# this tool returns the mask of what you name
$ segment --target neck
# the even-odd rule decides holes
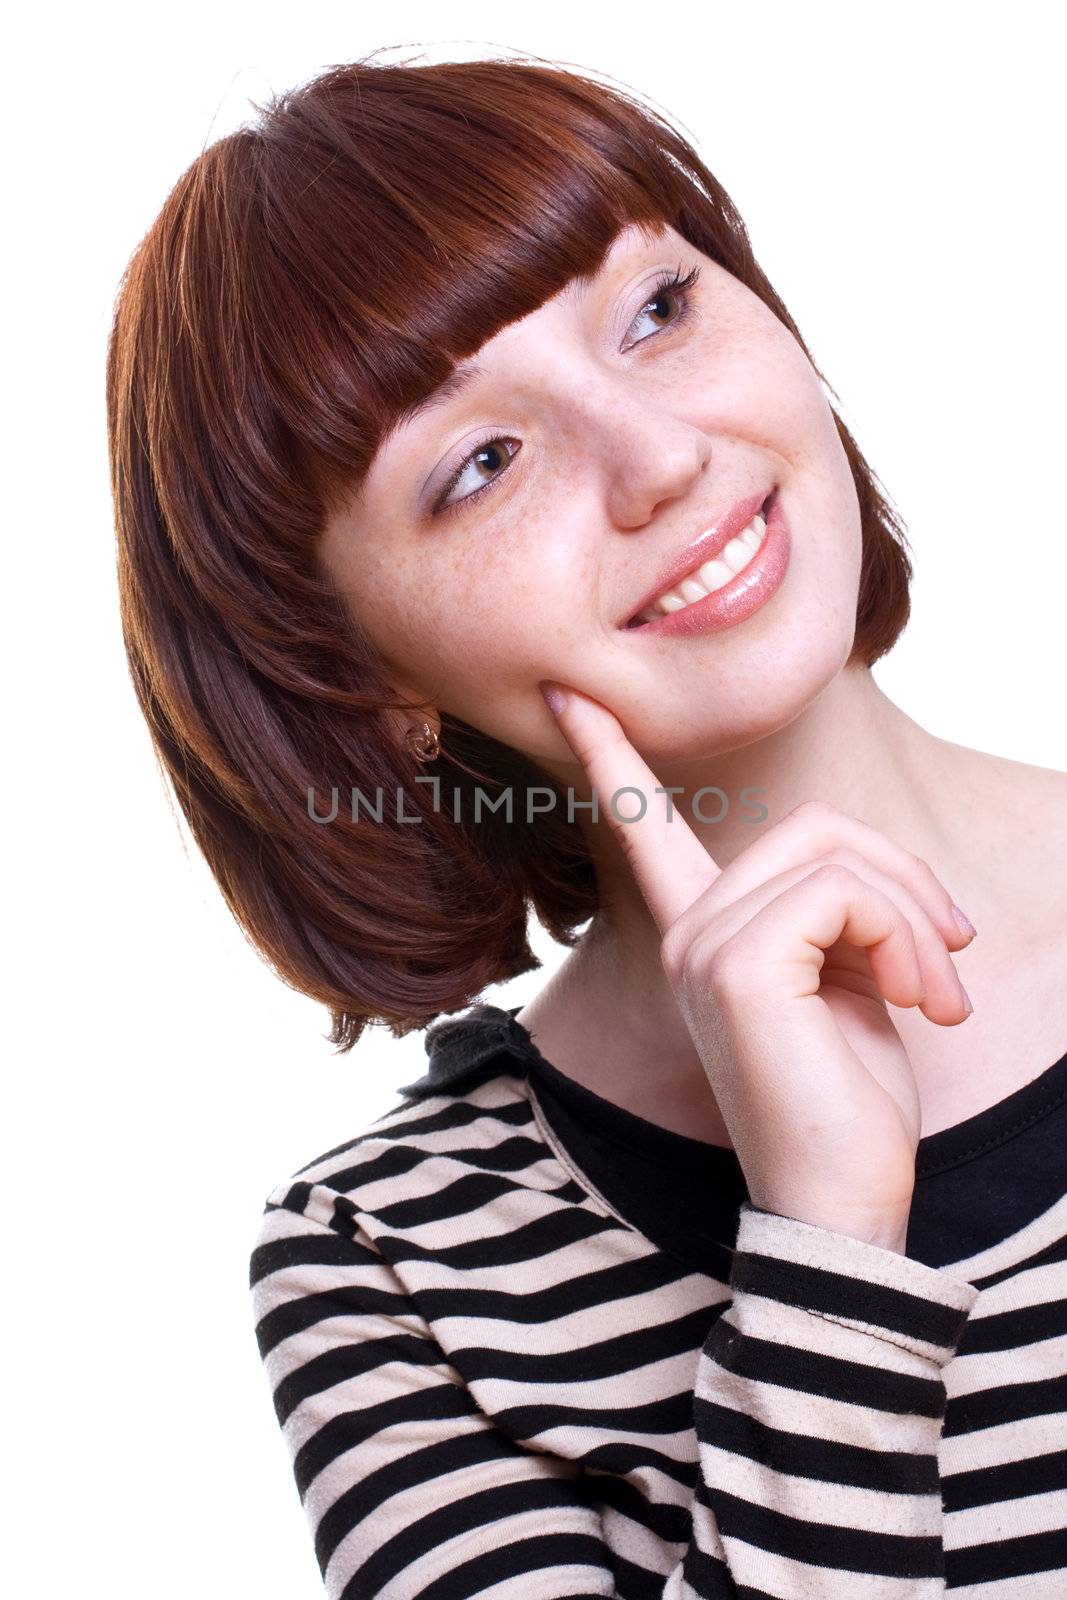
[[[660,785],[682,788],[673,804],[722,868],[800,803],[819,798],[874,827],[946,874],[946,887],[954,892],[953,869],[959,867],[969,876],[974,853],[971,840],[962,859],[955,841],[967,834],[960,824],[969,804],[967,772],[975,753],[932,736],[904,713],[878,687],[866,667],[844,668],[792,722],[767,737],[699,762],[656,769]],[[597,868],[602,909],[594,920],[599,938],[611,934],[619,951],[658,951],[659,937],[622,852],[605,820],[591,827],[583,817],[585,835]],[[692,795],[708,785],[722,791],[729,805],[714,793],[701,797],[698,806],[710,818],[727,809],[721,821],[702,822],[692,809]],[[623,796],[619,811],[636,806],[635,798]],[[767,808],[766,819],[752,820],[762,806]],[[602,812],[610,797],[599,796]],[[742,791],[756,791],[743,800]]]
[[[818,798],[872,826],[926,861],[978,927],[998,870],[995,830],[989,823],[999,799],[997,759],[932,736],[886,697],[864,666],[844,668],[792,723],[765,738],[697,763],[655,768],[658,784],[682,787],[673,804],[723,868],[800,803]],[[707,1096],[706,1082],[659,961],[660,935],[607,821],[590,825],[587,813],[577,812],[597,869],[601,906],[579,944],[525,1015],[535,1024],[545,1018],[545,1052],[572,1050],[565,1069],[601,1092],[592,1040],[627,1039],[635,1069],[614,1080],[615,1098],[637,1110],[649,1091],[647,1073],[637,1065],[656,1058],[657,1121],[691,1127],[695,1104],[699,1109],[697,1136],[730,1143]],[[730,800],[723,821],[702,823],[694,814],[690,797],[702,786],[717,786]],[[709,793],[698,803],[708,817],[723,809],[722,798]],[[746,820],[762,803],[769,811],[764,821]],[[559,776],[581,791],[574,769]],[[623,795],[619,811],[632,810],[636,798]],[[746,803],[742,789],[758,790]],[[602,813],[610,797],[599,796]]]

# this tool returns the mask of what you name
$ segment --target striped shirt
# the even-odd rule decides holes
[[[1067,1590],[1067,1055],[995,1107],[920,1141],[906,1256],[751,1206],[735,1154],[648,1123],[573,1082],[544,1059],[512,1011],[484,1004],[427,1030],[428,1071],[383,1118],[282,1183],[269,1195],[250,1263],[257,1339],[329,1600],[485,1597],[502,1600],[613,1596],[644,1600],[918,1600],[948,1592],[972,1600],[1054,1600]]]

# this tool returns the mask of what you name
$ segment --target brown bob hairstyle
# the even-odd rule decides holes
[[[442,756],[425,770],[398,734],[398,715],[413,710],[315,563],[317,542],[328,518],[360,484],[385,433],[499,329],[535,310],[577,276],[593,276],[623,226],[670,226],[758,295],[809,353],[795,324],[755,260],[745,225],[727,194],[679,131],[625,90],[529,56],[426,65],[349,63],[254,108],[256,119],[205,149],[178,180],[122,276],[107,352],[107,414],[122,626],[132,681],[161,766],[229,907],[252,944],[286,983],[331,1009],[330,1043],[348,1051],[370,1021],[399,1037],[471,1002],[488,986],[540,966],[527,939],[529,906],[556,941],[572,946],[598,905],[596,876],[580,830],[560,802],[526,826],[484,808],[474,821],[473,791],[554,787],[548,775],[520,752],[441,712]],[[871,665],[891,647],[908,620],[911,567],[902,525],[835,409],[862,512],[862,566],[852,661]],[[357,789],[371,803],[383,787],[382,822],[341,802],[331,823],[314,819],[328,812],[330,791]],[[440,773],[442,803],[416,775]]]

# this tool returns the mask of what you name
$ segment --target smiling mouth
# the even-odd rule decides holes
[[[762,546],[766,536],[766,518],[777,489],[773,489],[756,514],[741,532],[734,536],[716,556],[696,562],[690,571],[645,606],[625,624],[625,629],[636,629],[701,601],[731,583],[749,564]]]

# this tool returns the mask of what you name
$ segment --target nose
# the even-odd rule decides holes
[[[612,458],[609,468],[609,514],[614,525],[628,532],[646,526],[665,502],[690,495],[694,483],[705,471],[711,455],[711,441],[705,433],[680,419],[663,414],[651,419],[647,411],[637,414],[631,423],[616,423],[612,436]]]

